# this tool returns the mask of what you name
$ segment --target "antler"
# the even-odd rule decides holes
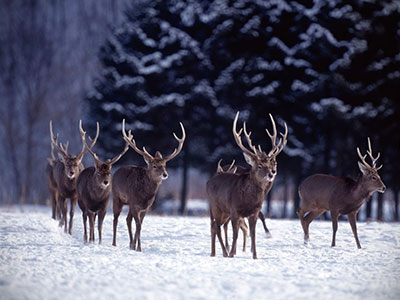
[[[246,124],[246,122],[243,122],[243,131],[248,144],[251,149],[254,153],[255,155],[259,155],[260,153],[257,153],[257,150],[255,146],[252,143],[250,136],[251,136],[251,132],[247,133]],[[262,152],[260,145],[258,145],[259,149],[258,149],[261,153]]]
[[[357,152],[361,160],[362,164],[367,167],[376,171],[377,171],[383,167],[383,163],[380,167],[376,167],[376,162],[379,158],[380,157],[380,153],[378,151],[378,155],[374,158],[372,153],[372,149],[370,139],[368,136],[368,146],[369,150],[367,150],[367,152],[368,153],[363,156],[360,151],[358,147],[357,148]],[[365,160],[365,159],[367,155],[368,154],[371,159],[372,163],[372,166],[369,165]]]
[[[252,157],[257,157],[257,156],[256,152],[252,152],[245,147],[243,145],[241,139],[241,134],[243,130],[243,128],[240,129],[239,132],[236,131],[237,123],[239,115],[239,112],[237,112],[233,124],[233,135],[236,142],[240,149],[247,154]],[[251,143],[251,139],[249,145],[250,147],[254,147]],[[251,132],[249,135],[250,136]],[[245,134],[246,136],[246,133]]]
[[[119,154],[114,157],[115,158],[109,159],[108,158],[107,163],[109,163],[111,165],[115,164],[127,151],[129,148],[129,144],[130,143],[126,142],[124,150]],[[133,138],[133,137],[130,130],[128,133],[127,139],[132,140]]]
[[[267,128],[266,131],[271,140],[272,144],[272,149],[268,154],[268,156],[277,156],[283,149],[286,146],[287,142],[287,138],[288,130],[286,122],[284,122],[285,132],[284,134],[280,133],[281,137],[277,145],[276,142],[277,134],[276,125],[272,115],[270,114],[269,113],[273,127],[273,134],[271,135]]]
[[[125,129],[125,119],[123,119],[122,124],[122,131],[123,137],[127,144],[128,144],[139,154],[143,156],[148,158],[148,159],[152,160],[155,158],[150,154],[149,154],[145,148],[146,147],[143,147],[143,151],[139,149],[136,145],[136,143],[131,133],[131,130],[128,131],[129,136],[127,136]]]
[[[52,120],[50,120],[49,124],[50,130],[50,134],[52,143],[61,154],[65,156],[68,156],[67,150],[68,148],[68,142],[65,147],[61,142],[59,145],[58,140],[58,133],[56,137],[54,137],[52,125]],[[52,154],[52,159],[53,157],[53,152]]]
[[[99,159],[95,153],[91,151],[91,150],[97,141],[99,134],[99,124],[97,121],[96,126],[97,126],[96,135],[94,139],[89,138],[91,142],[90,147],[87,145],[86,138],[86,133],[83,129],[82,126],[82,122],[80,119],[79,124],[79,128],[82,139],[82,144],[83,144],[81,152],[76,156],[79,157],[83,157],[84,153],[85,154],[88,150],[92,156],[93,156],[95,160],[99,160]]]
[[[217,174],[226,173],[235,173],[237,169],[237,167],[234,167],[235,160],[233,160],[231,164],[227,170],[225,172],[221,166],[221,163],[223,159],[220,159],[217,166]]]
[[[186,137],[185,130],[183,125],[180,121],[179,125],[180,124],[182,132],[182,138],[179,139],[176,135],[177,134],[173,133],[174,138],[178,141],[179,145],[178,144],[178,148],[175,148],[172,154],[171,154],[165,158],[165,162],[166,162],[172,159],[178,155],[181,151]]]

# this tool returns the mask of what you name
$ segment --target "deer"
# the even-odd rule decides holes
[[[286,145],[287,141],[287,126],[285,122],[285,133],[280,133],[282,137],[276,144],[277,134],[275,125],[272,136],[267,132],[270,136],[272,143],[272,150],[267,154],[259,146],[258,149],[252,144],[250,136],[245,129],[245,122],[239,131],[236,130],[239,113],[238,111],[233,122],[233,135],[236,143],[242,151],[246,162],[252,167],[248,171],[241,174],[227,173],[215,174],[207,183],[207,192],[210,205],[211,235],[211,256],[215,256],[215,241],[217,236],[221,246],[223,257],[227,257],[228,253],[222,239],[220,227],[226,223],[230,218],[233,229],[233,239],[232,246],[230,250],[229,257],[236,255],[236,250],[239,226],[242,219],[247,218],[249,223],[251,242],[251,251],[254,259],[257,259],[255,239],[256,222],[260,212],[265,193],[269,185],[275,179],[276,173],[276,157],[283,149]],[[246,138],[250,149],[243,146],[241,132],[245,132]],[[272,115],[270,116],[273,121]]]
[[[103,162],[99,158],[85,142],[86,149],[94,160],[94,166],[86,168],[79,174],[76,185],[78,197],[78,205],[82,211],[82,215],[84,228],[84,234],[83,239],[86,244],[88,242],[87,227],[87,219],[89,216],[89,242],[95,242],[94,231],[94,225],[97,214],[98,216],[98,231],[99,245],[102,241],[102,226],[104,218],[106,214],[107,207],[111,190],[111,169],[114,164],[119,161],[129,148],[129,144],[126,142],[123,151],[114,157]],[[84,135],[85,133],[82,127],[82,122],[79,123],[80,130]]]
[[[141,246],[141,229],[144,218],[148,210],[153,203],[161,183],[169,177],[166,168],[166,163],[175,157],[181,152],[186,136],[185,130],[183,124],[179,122],[182,132],[182,137],[178,138],[174,132],[173,137],[178,141],[178,146],[171,154],[164,158],[158,150],[153,157],[143,146],[143,151],[138,148],[135,141],[132,136],[130,131],[126,135],[125,126],[125,118],[122,122],[122,132],[124,139],[134,151],[142,156],[147,166],[143,167],[132,165],[121,167],[116,171],[112,179],[112,186],[113,208],[114,217],[113,224],[113,246],[116,246],[116,238],[118,218],[124,205],[129,205],[129,211],[126,220],[129,234],[131,250],[142,251]],[[132,234],[132,217],[135,221],[136,227],[134,238]]]
[[[240,174],[244,173],[249,172],[249,169],[239,166],[235,166],[235,160],[230,164],[232,165],[226,165],[222,168],[221,165],[222,159],[220,159],[217,166],[217,174],[226,173]],[[243,233],[243,247],[242,251],[245,252],[246,248],[247,237],[248,231],[248,227],[245,221],[244,220],[240,220],[240,222],[239,226]],[[267,235],[267,238],[270,238],[271,236],[270,232],[266,225],[265,220],[265,216],[260,210],[259,214],[259,218],[262,222],[265,231]],[[225,246],[228,252],[229,251],[228,232],[228,226],[230,219],[228,219],[228,220],[224,225],[225,245]]]
[[[56,210],[60,209],[62,214],[59,224],[60,227],[64,227],[65,234],[66,233],[72,234],[73,218],[77,199],[76,182],[80,172],[84,169],[82,162],[82,160],[87,151],[85,139],[85,132],[81,132],[82,143],[83,145],[81,151],[76,155],[72,155],[68,154],[66,146],[58,142],[58,134],[56,138],[53,133],[52,125],[52,121],[50,121],[50,132],[52,143],[58,151],[58,157],[59,159],[56,163],[53,169],[54,180],[57,186],[56,201],[57,206]],[[67,198],[70,198],[70,212],[69,227],[67,223]],[[99,125],[97,122],[97,130],[96,135],[89,148],[92,148],[96,142],[99,134]]]
[[[384,193],[386,188],[377,171],[384,166],[376,167],[376,163],[380,156],[380,152],[375,158],[373,155],[370,139],[368,136],[368,148],[367,153],[363,156],[357,146],[357,153],[361,161],[358,161],[359,170],[361,171],[361,175],[355,180],[347,177],[340,177],[322,174],[315,174],[308,177],[300,184],[298,190],[301,201],[301,207],[298,211],[298,215],[304,232],[304,243],[308,244],[310,239],[309,234],[309,226],[311,222],[325,212],[330,210],[331,216],[333,233],[331,246],[335,248],[336,242],[336,234],[338,226],[338,217],[341,215],[347,215],[357,246],[361,250],[361,245],[358,236],[356,222],[357,214],[364,202],[370,199],[374,192]],[[366,162],[367,154],[372,161],[371,165]]]
[[[55,157],[54,152],[54,146],[52,142],[51,145],[51,158],[47,157],[48,162],[45,173],[46,173],[46,177],[48,185],[49,195],[50,193],[50,199],[52,207],[52,217],[54,220],[58,220],[61,218],[61,214],[60,210],[57,205],[56,201],[57,185],[54,178],[53,170],[56,164],[57,160]],[[66,147],[67,148],[68,147],[68,143],[67,142]]]

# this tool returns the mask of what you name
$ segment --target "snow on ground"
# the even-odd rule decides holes
[[[266,240],[261,224],[257,225],[257,249],[259,259],[253,260],[250,253],[250,242],[245,253],[239,252],[235,258],[223,258],[217,243],[217,257],[210,257],[210,244],[209,221],[208,217],[172,217],[146,216],[142,231],[142,253],[129,250],[125,215],[120,215],[116,248],[112,246],[112,214],[106,214],[103,232],[103,244],[84,244],[82,240],[82,221],[80,209],[76,210],[72,236],[66,235],[50,217],[49,208],[25,209],[24,214],[19,211],[8,212],[6,208],[0,208],[0,299],[249,299],[253,297],[257,299],[334,299],[400,299],[400,223],[358,223],[360,240],[364,249],[357,250],[349,225],[340,221],[337,236],[337,247],[330,248],[331,223],[323,221],[315,221],[310,227],[311,243],[308,247],[303,244],[301,225],[295,220],[266,220],[273,237]],[[239,245],[243,242],[240,234]]]

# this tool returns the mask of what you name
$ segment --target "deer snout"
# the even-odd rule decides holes
[[[384,184],[381,189],[377,191],[383,193],[384,193],[386,189],[386,187]]]
[[[107,188],[109,184],[109,181],[108,180],[104,180],[102,183],[103,188]]]
[[[168,174],[169,173],[165,172],[161,175],[161,179],[164,180],[166,180],[168,178]]]
[[[74,173],[73,171],[70,171],[67,176],[68,176],[69,179],[73,179],[75,174]]]

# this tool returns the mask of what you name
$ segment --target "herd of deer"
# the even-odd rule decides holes
[[[185,130],[181,122],[182,138],[173,135],[180,145],[165,159],[158,150],[153,157],[143,146],[143,150],[138,148],[130,130],[126,132],[124,119],[122,125],[122,136],[125,142],[125,146],[122,152],[113,158],[102,162],[92,150],[99,136],[99,123],[95,136],[88,145],[85,132],[80,121],[79,128],[82,140],[82,149],[78,155],[68,154],[68,143],[64,144],[58,142],[58,135],[54,136],[50,120],[51,154],[46,172],[52,203],[52,217],[60,220],[60,226],[71,235],[75,205],[77,201],[82,213],[84,228],[84,241],[88,242],[87,229],[87,220],[89,216],[89,241],[94,243],[94,222],[98,215],[98,238],[100,244],[102,237],[102,226],[111,190],[113,201],[113,245],[116,246],[116,238],[118,219],[124,205],[129,205],[129,211],[126,219],[130,240],[130,248],[141,252],[141,243],[140,236],[142,223],[147,211],[154,201],[161,182],[168,178],[166,163],[178,155],[182,149],[186,136]],[[275,122],[271,114],[272,134],[265,129],[272,143],[272,149],[267,153],[259,146],[254,146],[251,140],[251,132],[247,132],[246,122],[238,132],[237,125],[239,115],[238,111],[233,122],[233,136],[250,168],[246,168],[233,164],[222,167],[219,160],[216,173],[207,183],[207,191],[210,208],[211,230],[211,256],[215,256],[215,242],[217,236],[224,256],[234,257],[236,251],[239,228],[243,231],[244,240],[243,251],[245,251],[248,228],[243,218],[248,218],[251,241],[251,251],[254,259],[257,258],[255,238],[256,222],[259,217],[263,223],[264,230],[269,234],[261,209],[263,200],[270,190],[277,175],[277,156],[287,144],[288,129],[285,122],[285,133],[280,133],[279,142]],[[357,163],[362,174],[357,180],[321,174],[315,174],[305,179],[299,186],[301,205],[298,214],[304,233],[304,243],[309,243],[309,226],[312,221],[326,211],[330,211],[333,229],[332,244],[334,247],[339,215],[347,215],[358,248],[361,248],[357,233],[356,216],[363,203],[370,198],[375,191],[384,193],[385,187],[377,172],[383,166],[375,167],[380,154],[373,156],[370,141],[368,137],[368,151],[364,156],[357,147],[357,152],[361,162]],[[127,151],[131,147],[146,161],[147,167],[140,167],[132,165],[120,167],[111,178],[111,168]],[[85,168],[81,162],[87,151],[94,158],[94,166]],[[233,242],[229,248],[227,231],[229,220],[233,229]],[[67,221],[67,197],[70,201],[69,227]],[[132,234],[132,217],[136,225],[135,235]],[[222,240],[221,229],[224,225],[225,241]],[[242,142],[242,132],[247,143],[247,149]],[[367,153],[373,164],[366,163]],[[58,160],[54,155],[54,146],[58,152]]]

